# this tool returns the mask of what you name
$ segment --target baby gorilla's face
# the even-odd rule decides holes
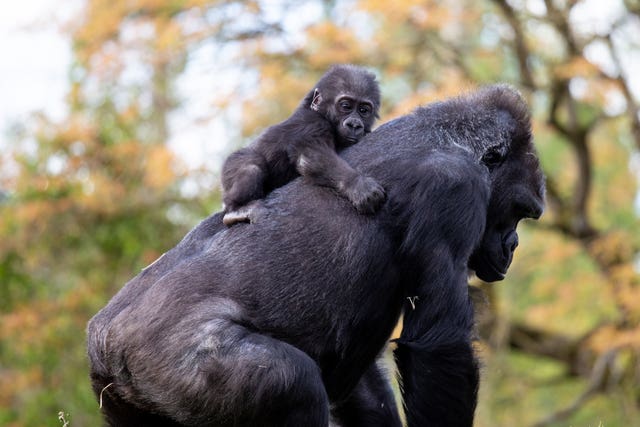
[[[314,90],[311,108],[325,116],[334,127],[336,148],[343,148],[359,142],[366,134],[370,132],[375,121],[378,117],[380,102],[380,90],[374,74],[362,68],[348,65],[342,65],[334,67],[325,74],[317,84]]]
[[[374,104],[367,99],[357,98],[353,96],[346,95],[338,97],[334,104],[334,108],[336,112],[336,123],[337,139],[338,145],[342,147],[352,145],[358,142],[365,134],[370,132],[375,119]]]

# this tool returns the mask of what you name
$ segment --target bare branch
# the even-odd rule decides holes
[[[589,383],[585,390],[567,407],[552,414],[543,420],[536,423],[531,427],[542,427],[565,420],[578,410],[590,399],[605,388],[607,375],[614,361],[617,354],[617,350],[611,350],[598,358],[593,368]]]
[[[572,207],[574,211],[571,220],[572,224],[559,224],[561,229],[572,230],[572,235],[578,238],[588,238],[593,236],[595,232],[589,222],[587,211],[587,203],[591,193],[592,173],[592,163],[590,150],[587,141],[588,132],[595,126],[597,118],[582,127],[578,121],[576,109],[576,102],[569,91],[568,80],[563,79],[552,81],[551,90],[551,105],[548,120],[550,125],[559,132],[574,149],[578,166],[578,177],[575,184]],[[559,117],[559,110],[564,101],[567,107],[568,117],[568,123],[563,123]]]
[[[633,14],[637,16],[640,16],[640,1],[635,0],[624,0],[624,2],[625,6],[630,14]]]
[[[552,0],[543,0],[547,9],[547,15],[550,21],[559,32],[567,44],[568,52],[570,57],[578,55],[581,50],[578,45],[569,24],[568,16],[570,9],[565,9],[561,10],[557,8]]]
[[[637,148],[640,150],[640,108],[631,91],[629,84],[629,79],[625,71],[622,66],[618,52],[612,40],[611,34],[608,34],[605,39],[608,46],[615,65],[619,72],[618,77],[613,79],[620,85],[624,97],[627,103],[627,109],[631,125],[631,132]]]
[[[506,0],[493,0],[499,6],[512,29],[514,33],[514,47],[518,62],[521,79],[524,86],[532,90],[536,88],[536,85],[529,67],[528,60],[530,54],[525,39],[523,30],[513,8],[510,6]]]
[[[546,174],[546,197],[552,209],[556,211],[558,215],[562,215],[562,213],[566,208],[566,202],[561,196],[558,189],[557,183],[554,178],[551,174]]]

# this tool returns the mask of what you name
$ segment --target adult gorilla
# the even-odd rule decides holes
[[[543,207],[544,182],[531,139],[528,109],[518,93],[505,86],[492,86],[472,95],[430,105],[385,125],[342,154],[349,163],[387,188],[388,201],[375,216],[359,215],[348,201],[326,188],[310,185],[301,178],[271,193],[265,201],[266,214],[259,223],[224,228],[220,213],[205,220],[162,258],[129,282],[88,325],[88,343],[93,387],[111,426],[327,426],[330,418],[342,426],[400,426],[398,412],[387,382],[374,363],[404,310],[404,327],[395,354],[402,383],[408,426],[472,426],[478,384],[477,364],[471,346],[473,318],[466,282],[469,267],[484,281],[502,280],[517,245],[516,225],[521,218],[539,218]]]

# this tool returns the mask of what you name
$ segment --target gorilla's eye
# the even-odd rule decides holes
[[[342,111],[347,112],[349,112],[353,109],[351,101],[347,100],[342,100],[339,102],[339,106]]]
[[[491,170],[497,166],[501,164],[504,159],[503,155],[499,151],[495,150],[490,150],[483,155],[481,161],[484,164]]]
[[[371,112],[371,108],[369,105],[365,104],[359,106],[359,111],[360,115],[364,117],[369,115]]]

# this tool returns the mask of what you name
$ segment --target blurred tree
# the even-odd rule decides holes
[[[632,86],[631,63],[639,63],[640,4],[633,0],[602,2],[587,0],[380,1],[376,0],[233,0],[87,0],[86,7],[68,28],[75,46],[75,63],[70,73],[69,118],[60,124],[37,117],[3,162],[0,233],[0,376],[0,424],[27,426],[50,423],[60,410],[68,411],[72,426],[97,424],[97,407],[86,378],[82,329],[87,319],[131,276],[178,240],[187,227],[217,204],[214,188],[205,188],[205,196],[190,200],[181,189],[194,177],[164,145],[172,132],[168,119],[180,104],[177,81],[193,61],[207,51],[219,92],[211,94],[211,116],[224,117],[238,129],[236,145],[289,114],[320,74],[333,62],[350,62],[368,65],[379,73],[383,92],[383,121],[408,112],[415,106],[495,81],[512,82],[529,98],[534,115],[534,131],[548,180],[548,211],[540,224],[524,224],[519,251],[506,283],[494,285],[476,283],[491,304],[479,311],[479,329],[484,339],[479,349],[486,364],[476,425],[631,425],[640,417],[640,300],[638,212],[632,204],[638,193],[640,138],[639,88]]]
[[[124,16],[118,15],[124,3],[90,2],[73,34],[76,61],[70,72],[71,88],[68,98],[68,117],[60,123],[35,115],[14,138],[0,166],[4,172],[0,186],[5,192],[0,205],[0,364],[0,425],[53,425],[60,410],[66,412],[72,425],[100,425],[99,412],[87,379],[84,331],[87,321],[126,280],[177,242],[197,218],[207,214],[201,203],[183,195],[182,187],[187,170],[165,144],[168,137],[167,115],[176,105],[172,83],[184,65],[185,53],[176,43],[170,10],[161,9],[144,21],[140,12],[135,24],[145,28],[145,38],[121,44],[113,42],[115,28],[122,21],[122,31],[132,31]]]

